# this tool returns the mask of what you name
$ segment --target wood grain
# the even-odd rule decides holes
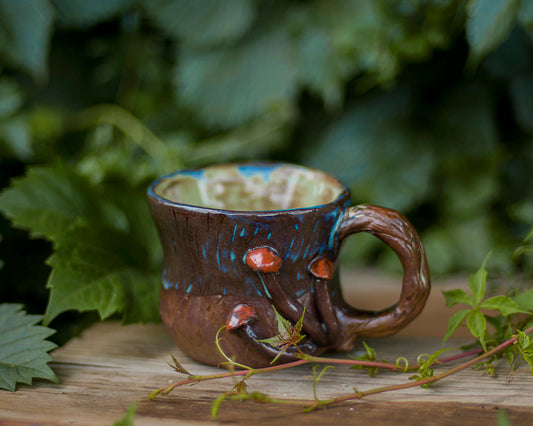
[[[132,403],[137,403],[136,425],[152,425],[224,423],[237,424],[273,424],[284,423],[320,425],[335,422],[339,424],[353,424],[356,419],[363,424],[457,424],[495,424],[499,409],[505,410],[513,425],[533,424],[533,380],[526,365],[520,367],[509,381],[506,367],[502,366],[495,377],[483,376],[479,370],[465,370],[428,389],[416,388],[373,396],[361,401],[305,413],[298,407],[248,402],[223,402],[217,421],[210,419],[211,404],[218,395],[232,388],[233,380],[212,381],[176,389],[172,394],[149,401],[148,392],[180,379],[167,364],[172,352],[192,374],[206,374],[216,372],[216,368],[199,364],[179,352],[161,326],[147,325],[122,326],[115,322],[103,322],[93,326],[82,335],[54,352],[52,367],[59,377],[60,385],[37,380],[34,387],[20,386],[15,393],[0,392],[0,426],[68,424],[97,425],[109,424],[121,417]],[[420,319],[424,324],[414,323],[401,335],[368,342],[377,350],[378,357],[393,360],[402,354],[413,362],[419,353],[433,351],[442,347],[439,338],[433,337],[435,321],[448,310],[430,300],[428,317]],[[336,367],[325,374],[318,387],[319,397],[326,398],[350,392],[354,386],[361,390],[408,381],[407,374],[384,372],[371,379],[365,371]],[[263,392],[274,397],[312,399],[312,373],[310,365],[291,370],[253,377],[248,381],[249,390]],[[387,303],[386,297],[393,299],[395,295],[385,295],[386,291],[379,291],[380,300],[363,300],[355,289],[350,296],[363,303]],[[456,348],[466,340],[456,339],[448,343]]]

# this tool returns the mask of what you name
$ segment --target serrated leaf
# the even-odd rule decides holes
[[[273,347],[279,347],[284,345],[287,344],[287,340],[282,338],[280,335],[277,335],[272,337],[258,340],[259,342],[266,343]]]
[[[470,276],[468,284],[472,294],[474,305],[477,306],[485,296],[485,289],[486,285],[487,273],[485,266],[486,263],[490,254],[485,258],[482,264],[478,271]]]
[[[107,228],[90,227],[86,226],[73,229],[55,240],[55,252],[47,262],[53,268],[47,286],[51,291],[48,305],[45,314],[44,321],[46,325],[60,313],[69,310],[89,311],[96,310],[103,319],[115,313],[122,313],[124,323],[141,322],[157,322],[159,318],[158,300],[159,296],[159,271],[155,272],[150,269],[149,258],[143,246],[128,233]]]
[[[497,47],[507,38],[515,23],[517,16],[518,8],[520,3],[516,0],[470,0],[470,11],[466,25],[467,39],[470,47],[473,53],[476,57],[481,57]]]
[[[475,309],[470,312],[467,317],[467,326],[474,337],[480,340],[480,342],[485,349],[485,334],[487,329],[485,317],[479,310]]]
[[[508,297],[501,295],[490,298],[482,302],[479,306],[481,308],[495,310],[499,311],[502,315],[507,316],[513,314],[520,313],[531,314],[531,312],[520,307],[515,301]]]
[[[290,321],[286,319],[274,308],[274,310],[276,317],[278,332],[281,339],[285,339],[286,343],[291,340],[292,336],[292,325]]]
[[[512,300],[522,308],[531,311],[533,311],[533,289],[531,289],[520,293],[513,297],[512,296]]]
[[[304,308],[301,317],[295,325],[292,333],[293,335],[293,337],[299,336],[302,330],[303,326],[303,322],[306,310],[304,306]]]
[[[473,307],[473,302],[471,297],[462,289],[452,289],[454,290],[446,291],[442,292],[445,297],[446,301],[446,306],[451,307],[455,305],[460,303],[469,305]]]
[[[106,200],[93,189],[87,180],[75,173],[65,166],[59,165],[52,167],[30,167],[24,177],[13,180],[12,185],[0,194],[0,211],[13,221],[16,226],[30,230],[32,236],[53,238],[67,231],[73,227],[90,222],[116,224],[126,221],[122,213],[106,202]]]
[[[297,75],[291,38],[287,30],[280,26],[269,29],[258,29],[236,45],[215,50],[203,50],[184,48],[180,53],[174,79],[178,97],[195,109],[207,125],[228,127],[238,125],[276,109],[278,104],[285,105],[292,102],[297,85]]]
[[[15,65],[20,67],[29,72],[36,78],[43,78],[46,74],[48,50],[53,21],[53,8],[47,0],[0,0],[0,52]]]
[[[453,314],[449,321],[448,327],[444,337],[443,339],[443,343],[447,341],[448,339],[456,330],[459,327],[466,317],[471,311],[470,309],[466,309],[457,312]]]
[[[251,0],[227,0],[223,2],[216,0],[144,0],[143,5],[157,26],[171,37],[189,44],[205,46],[215,45],[234,40],[242,36],[250,27],[255,16],[255,6]]]
[[[93,0],[89,1],[85,0],[51,0],[56,10],[57,21],[66,27],[73,27],[84,28],[102,21],[108,20],[112,18],[134,4],[136,0]]]
[[[57,383],[57,377],[47,364],[53,359],[47,353],[56,347],[54,343],[44,340],[56,331],[45,327],[35,325],[43,318],[37,315],[26,315],[21,305],[13,304],[0,304],[0,351],[0,388],[14,391],[17,383],[31,384],[33,378],[41,378]]]

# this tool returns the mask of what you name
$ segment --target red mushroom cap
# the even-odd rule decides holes
[[[321,279],[325,279],[329,280],[333,278],[334,272],[334,265],[332,261],[327,258],[323,257],[318,257],[313,260],[309,266],[310,273],[316,277]]]
[[[252,270],[262,272],[277,272],[281,267],[283,262],[281,258],[275,250],[269,247],[263,246],[265,247],[261,247],[249,250],[246,255],[245,260],[247,264]]]
[[[241,327],[254,321],[258,318],[256,310],[252,307],[248,305],[244,304],[238,304],[230,313],[226,321],[226,326],[227,330],[233,330]]]

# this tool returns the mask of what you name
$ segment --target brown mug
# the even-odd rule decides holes
[[[178,347],[193,358],[216,366],[225,360],[215,344],[217,332],[225,325],[220,342],[222,350],[237,362],[252,367],[268,366],[279,350],[262,341],[278,334],[276,312],[294,324],[303,316],[303,333],[306,337],[297,345],[305,353],[318,354],[328,350],[349,351],[358,337],[381,337],[393,334],[404,327],[420,313],[429,295],[430,285],[427,263],[423,247],[417,233],[404,216],[394,210],[368,205],[349,206],[350,192],[342,183],[325,173],[294,165],[280,163],[219,165],[196,170],[182,170],[157,180],[149,187],[148,196],[152,214],[159,232],[164,254],[161,300],[162,320]],[[343,299],[336,263],[340,247],[347,236],[359,232],[369,232],[388,244],[398,256],[404,271],[400,300],[395,305],[378,312],[359,310],[347,304]],[[293,346],[276,362],[287,362],[298,357]]]

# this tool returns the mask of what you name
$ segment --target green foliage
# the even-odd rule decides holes
[[[51,290],[44,320],[48,324],[61,312],[74,309],[81,311],[96,310],[103,319],[117,312],[122,313],[124,322],[152,322],[158,320],[159,271],[157,266],[159,259],[156,237],[147,207],[139,202],[140,196],[144,201],[144,191],[115,183],[95,186],[86,178],[65,165],[43,168],[30,168],[26,176],[17,180],[11,187],[0,195],[0,208],[16,225],[29,230],[35,236],[44,237],[53,241],[54,251],[48,262],[52,269],[47,285]]]
[[[469,4],[470,12],[466,27],[467,31],[467,39],[472,50],[472,54],[481,57],[485,55],[499,45],[507,38],[515,23],[517,14],[520,4],[519,0],[470,0]]]
[[[478,271],[471,275],[468,283],[471,294],[467,294],[463,289],[456,289],[443,292],[446,300],[446,306],[452,307],[458,304],[465,304],[470,306],[470,309],[460,310],[453,314],[449,321],[448,328],[442,342],[444,342],[449,338],[466,319],[466,324],[471,333],[480,343],[485,351],[487,348],[487,341],[489,334],[487,327],[487,321],[496,326],[497,336],[503,335],[505,326],[503,320],[510,321],[512,315],[519,314],[532,314],[531,308],[533,305],[533,292],[529,291],[523,292],[513,298],[502,295],[495,296],[485,299],[487,275],[485,267],[488,256]],[[496,311],[500,313],[500,317],[493,317],[486,314],[482,313],[482,309]]]
[[[9,0],[0,0],[0,53],[11,64],[31,73],[35,78],[43,78],[46,73],[49,44],[53,22],[53,8],[47,0],[23,0],[14,2]]]
[[[271,362],[271,365],[275,363],[279,357],[285,353],[289,347],[297,345],[305,336],[305,335],[300,334],[303,326],[303,320],[305,313],[305,308],[298,322],[293,326],[291,322],[286,319],[273,307],[276,316],[276,320],[279,334],[270,338],[258,340],[261,342],[266,343],[275,348],[279,349],[277,354]]]
[[[412,380],[420,381],[434,376],[434,366],[437,362],[438,358],[442,353],[452,349],[446,348],[445,349],[441,349],[431,354],[420,354],[417,359],[418,367],[418,374],[408,377]],[[425,388],[429,387],[429,384],[424,384],[421,386]]]
[[[134,426],[135,422],[134,421],[137,407],[137,403],[133,403],[127,410],[123,417],[117,421],[113,422],[113,426]]]
[[[340,0],[307,2],[251,0],[214,1],[156,0],[0,0],[0,210],[10,223],[0,222],[1,250],[8,239],[26,237],[14,227],[51,242],[49,300],[42,301],[47,323],[64,311],[96,311],[102,318],[119,314],[125,322],[157,320],[158,275],[162,255],[146,204],[145,189],[151,180],[175,169],[229,161],[278,160],[303,163],[331,172],[351,187],[354,203],[375,203],[398,209],[408,216],[422,236],[433,275],[474,269],[492,247],[495,266],[509,268],[505,254],[532,224],[533,168],[533,6],[526,0]],[[507,300],[476,301],[481,293],[454,296],[472,309],[454,315],[452,330],[466,321],[483,340],[483,317],[476,311],[487,307],[509,317],[516,307]],[[342,252],[350,260],[391,264],[397,260],[374,239]],[[514,261],[527,278],[533,276],[529,242],[523,245]],[[528,312],[532,309],[528,296],[516,295],[510,299]],[[0,273],[9,274],[22,268],[5,264]],[[26,289],[28,297],[34,297],[34,287]],[[9,300],[19,300],[3,288]],[[53,323],[61,328],[61,317]]]
[[[57,377],[47,364],[53,359],[47,353],[57,346],[46,340],[55,331],[48,328],[36,325],[43,318],[38,315],[27,315],[20,304],[0,304],[0,340],[2,344],[0,348],[0,389],[15,391],[17,382],[31,385],[32,379],[37,378],[45,379],[57,383]]]
[[[367,343],[363,341],[362,344],[365,349],[366,353],[358,357],[353,357],[352,359],[360,361],[369,361],[371,362],[376,361],[377,358],[375,350],[367,345]],[[378,367],[372,367],[361,365],[354,365],[349,368],[354,369],[361,369],[366,368],[370,377],[375,377],[379,371]]]

